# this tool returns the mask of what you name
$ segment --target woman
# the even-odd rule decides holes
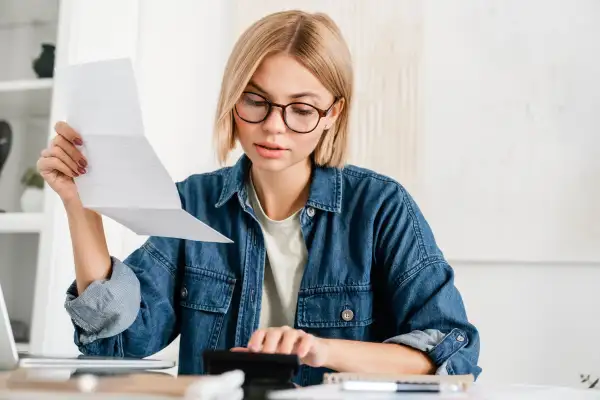
[[[478,375],[479,336],[476,330],[468,321],[460,295],[453,283],[453,272],[436,245],[431,230],[410,195],[394,180],[365,169],[345,165],[353,77],[349,51],[336,25],[325,15],[291,11],[272,14],[256,22],[240,37],[226,66],[217,110],[215,136],[222,163],[238,141],[245,153],[235,166],[192,176],[177,185],[184,209],[233,240],[234,244],[205,243],[153,236],[122,262],[109,256],[100,216],[82,207],[73,179],[86,171],[87,162],[77,148],[84,140],[65,123],[56,124],[57,136],[39,159],[38,168],[50,186],[60,195],[68,214],[76,267],[76,280],[68,291],[66,307],[75,325],[75,341],[82,352],[93,355],[143,357],[153,355],[181,334],[179,368],[181,374],[203,373],[201,354],[206,349],[232,349],[242,351],[297,354],[303,364],[295,382],[303,385],[319,383],[325,370],[361,372],[467,374]]]

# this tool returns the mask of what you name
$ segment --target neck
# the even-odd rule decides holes
[[[267,216],[273,220],[282,220],[292,215],[306,204],[309,195],[311,172],[312,171],[310,159],[305,162],[298,163],[282,171],[275,172],[256,169],[251,169],[252,178],[256,192],[262,207]]]

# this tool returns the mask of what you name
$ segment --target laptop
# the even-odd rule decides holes
[[[0,370],[13,370],[19,368],[31,369],[32,368],[65,369],[75,370],[79,372],[87,371],[91,373],[97,372],[116,373],[135,370],[159,370],[171,368],[176,364],[172,361],[147,359],[91,356],[62,357],[42,356],[37,356],[24,352],[18,352],[11,327],[8,313],[1,286],[0,287]]]

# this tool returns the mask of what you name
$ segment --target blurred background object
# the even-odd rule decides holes
[[[40,78],[52,78],[54,73],[55,51],[55,46],[52,44],[46,43],[41,44],[42,50],[38,58],[33,61],[33,68],[36,74]]]
[[[0,123],[0,180],[2,175],[2,171],[8,159],[10,152],[12,144],[12,131],[11,127],[7,121],[2,120]],[[0,209],[0,212],[4,212],[4,210]]]

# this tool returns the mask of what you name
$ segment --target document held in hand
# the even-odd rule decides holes
[[[145,136],[134,71],[129,59],[116,59],[69,66],[56,70],[55,89],[58,100],[64,107],[66,122],[82,136],[84,144],[81,149],[88,161],[87,173],[75,179],[83,205],[120,223],[138,234],[178,238],[197,241],[231,243],[231,240],[183,210],[176,186]]]

